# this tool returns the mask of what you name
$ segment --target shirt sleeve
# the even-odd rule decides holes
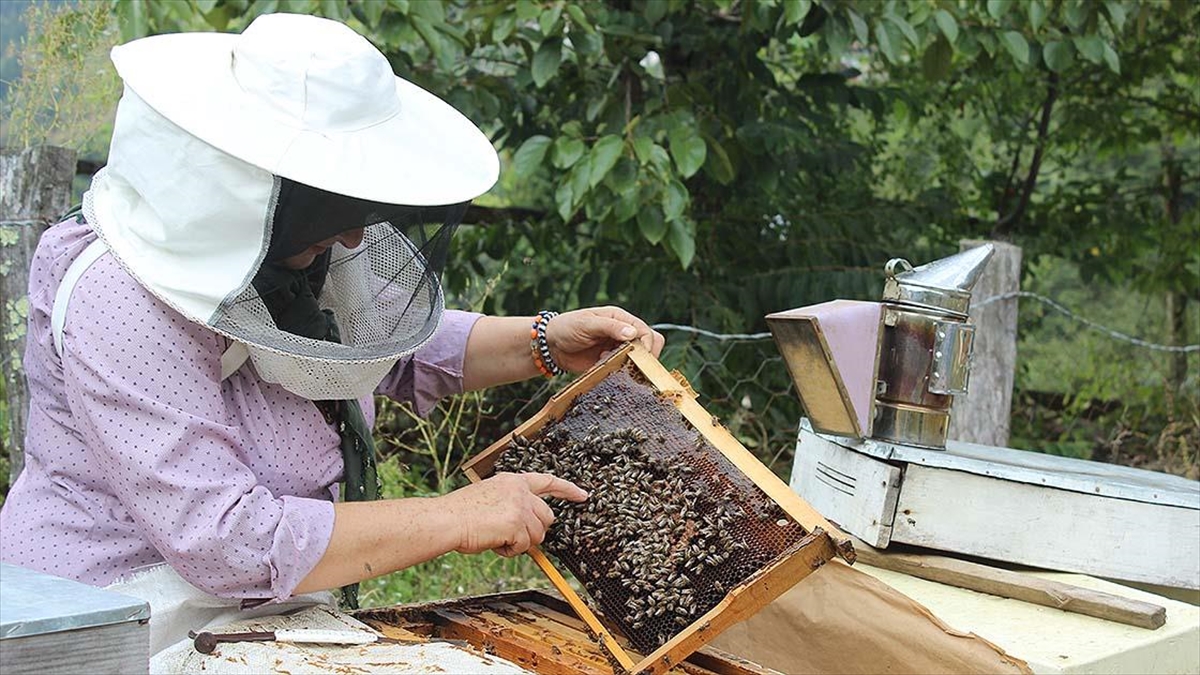
[[[322,557],[333,533],[333,503],[316,499],[274,495],[260,484],[246,459],[275,448],[251,448],[236,416],[226,409],[218,363],[226,342],[211,330],[187,320],[150,294],[121,270],[109,255],[96,262],[81,279],[71,298],[64,335],[63,370],[70,408],[96,465],[131,519],[163,557],[187,582],[208,593],[227,598],[287,598]]]
[[[392,369],[375,392],[400,401],[412,402],[417,414],[424,418],[440,398],[463,392],[463,364],[468,337],[475,323],[483,315],[476,313],[454,310],[446,310],[438,331],[430,341],[410,357],[402,360]]]

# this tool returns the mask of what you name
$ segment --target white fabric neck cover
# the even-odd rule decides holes
[[[108,165],[97,174],[85,199],[85,216],[121,263],[149,290],[191,319],[208,324],[222,303],[247,285],[258,268],[270,236],[268,218],[274,184],[274,176],[198,140],[150,108],[127,87],[118,107]]]
[[[84,199],[84,216],[124,269],[158,298],[187,317],[235,340],[245,342],[259,377],[312,400],[360,398],[369,395],[398,360],[418,348],[419,343],[369,358],[345,358],[343,344],[324,343],[325,354],[299,354],[256,344],[215,324],[231,305],[237,307],[264,258],[270,239],[276,180],[271,174],[233,157],[193,137],[150,108],[128,87],[118,109],[108,167],[97,173]],[[365,274],[366,259],[345,267],[346,275]],[[422,342],[432,336],[441,311],[424,332]],[[264,329],[283,334],[270,323]]]

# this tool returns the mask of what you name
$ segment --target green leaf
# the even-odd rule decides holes
[[[653,26],[659,22],[666,14],[668,7],[667,0],[645,0],[644,9],[644,16],[649,25]]]
[[[621,155],[624,145],[624,141],[620,136],[612,135],[605,135],[593,147],[590,154],[591,168],[589,182],[592,187],[596,186],[612,168]]]
[[[939,9],[934,13],[934,19],[942,33],[951,45],[957,41],[958,33],[958,27],[956,19],[950,13],[945,10]]]
[[[553,150],[552,162],[555,167],[561,169],[566,169],[574,165],[583,154],[585,150],[585,145],[580,139],[564,136],[560,136],[554,141]]]
[[[445,3],[429,2],[416,2],[411,4],[411,8],[410,16],[420,16],[434,25],[444,23],[446,19],[445,8]],[[345,4],[343,1],[338,4]]]
[[[994,19],[998,20],[1004,16],[1008,11],[1012,4],[1012,0],[987,0],[987,10],[989,15]]]
[[[560,4],[556,3],[550,7],[542,11],[539,15],[538,22],[542,35],[549,36],[553,31],[560,17],[564,7]]]
[[[887,14],[886,17],[892,24],[896,26],[910,43],[914,46],[920,46],[920,39],[915,30],[905,19],[895,14]]]
[[[527,139],[515,153],[513,159],[513,167],[517,177],[522,179],[532,177],[540,166],[551,144],[551,139],[543,135],[536,135]]]
[[[496,17],[492,25],[492,40],[496,43],[503,43],[513,32],[515,28],[517,20],[516,14],[511,11],[505,11]]]
[[[614,194],[621,195],[635,189],[637,185],[638,171],[638,164],[629,157],[621,156],[603,183],[610,188]]]
[[[217,6],[214,10],[209,12],[204,15],[207,24],[219,32],[226,32],[230,18],[230,14],[228,6]]]
[[[735,178],[735,172],[731,160],[723,146],[710,136],[706,138],[706,145],[711,153],[703,165],[706,174],[723,185],[729,185]]]
[[[116,11],[121,34],[123,41],[128,41],[146,36],[149,31],[146,0],[125,0],[116,4]]]
[[[1110,20],[1110,24],[1116,33],[1122,30],[1126,20],[1126,11],[1124,3],[1119,0],[1105,0],[1104,6]]]
[[[572,188],[576,200],[580,202],[590,189],[589,179],[593,171],[593,159],[589,156],[574,165],[567,176]]]
[[[1048,68],[1052,71],[1058,73],[1062,73],[1073,65],[1075,50],[1070,41],[1053,41],[1045,44],[1043,48],[1043,58]]]
[[[579,30],[571,34],[571,43],[576,54],[585,58],[579,62],[583,65],[601,54],[604,46],[604,40],[600,33],[596,32],[594,29],[590,32],[583,30]]]
[[[358,4],[362,11],[366,19],[366,27],[373,28],[377,26],[381,18],[385,6],[383,2],[364,2]]]
[[[1029,64],[1030,54],[1030,50],[1029,45],[1025,38],[1018,31],[1006,31],[1000,34],[1000,39],[1004,46],[1018,63],[1024,66]]]
[[[683,213],[688,201],[688,192],[685,186],[678,181],[673,180],[668,183],[666,189],[663,194],[663,216],[668,220],[677,220]]]
[[[812,9],[812,4],[811,0],[784,0],[783,4],[784,10],[784,20],[787,25],[793,25],[801,21],[808,13]]]
[[[850,19],[856,35],[860,43],[865,44],[869,42],[869,30],[868,26],[861,16],[851,9],[847,9],[847,13]]]
[[[665,176],[669,172],[671,164],[671,160],[667,150],[656,144],[650,148],[650,165],[661,175]]]
[[[637,218],[639,230],[644,238],[652,244],[658,244],[667,233],[667,225],[662,213],[657,207],[647,205],[640,209]]]
[[[534,55],[531,66],[531,74],[536,87],[540,89],[555,75],[562,60],[562,39],[555,38],[544,41]]]
[[[891,39],[883,23],[876,23],[875,28],[875,34],[877,43],[880,49],[888,60],[893,63],[898,63],[897,55],[892,44]]]
[[[652,150],[655,145],[652,139],[647,136],[639,136],[634,139],[633,145],[635,154],[640,164],[646,164],[650,162],[652,157]]]
[[[1035,32],[1039,31],[1045,21],[1046,15],[1045,7],[1041,0],[1030,0],[1027,6],[1028,14],[1031,26]]]
[[[563,221],[568,221],[574,210],[574,195],[572,185],[568,182],[562,182],[555,191],[555,202],[558,214]]]
[[[943,34],[937,38],[931,46],[927,48],[922,58],[922,69],[926,78],[932,81],[942,80],[950,74],[953,54],[953,48]],[[898,103],[903,100],[897,99]]]
[[[589,21],[583,8],[576,4],[569,4],[566,8],[567,13],[571,18],[574,24],[586,33],[590,34],[596,32],[590,21]]]
[[[453,66],[451,57],[440,34],[426,18],[410,15],[409,20],[442,68],[448,69]]]
[[[1098,35],[1088,35],[1073,38],[1073,42],[1077,50],[1084,58],[1093,63],[1100,64],[1104,59],[1104,42]]]
[[[619,194],[613,210],[612,214],[616,222],[623,223],[628,221],[638,215],[641,204],[636,191],[630,190]]]
[[[1068,25],[1071,29],[1077,31],[1085,25],[1090,15],[1090,2],[1084,2],[1084,0],[1067,0],[1064,15]]]
[[[516,7],[517,18],[521,21],[528,21],[536,19],[541,11],[541,7],[531,0],[517,0]]]
[[[216,7],[218,0],[193,0],[195,6],[198,11],[203,14],[206,14],[211,11]]]
[[[1112,71],[1119,75],[1121,71],[1120,68],[1120,60],[1118,55],[1111,45],[1106,42],[1103,46],[1103,57],[1105,62]]]
[[[681,175],[685,178],[689,178],[697,172],[703,164],[707,155],[707,148],[704,141],[692,126],[677,125],[671,129],[668,135],[670,150],[676,166]]]
[[[685,222],[681,220],[674,220],[669,223],[666,240],[669,247],[680,261],[682,268],[687,269],[693,260],[695,253],[695,239],[694,230]]]

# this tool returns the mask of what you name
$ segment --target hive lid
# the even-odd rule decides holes
[[[150,619],[149,605],[144,601],[74,581],[0,562],[0,639],[37,635]]]
[[[870,436],[874,414],[875,386],[878,370],[882,307],[881,303],[849,300],[835,300],[828,302],[770,314],[766,320],[795,385],[797,393],[814,428],[820,432],[854,438]]]
[[[927,308],[959,315],[965,318],[968,314],[971,292],[994,251],[993,244],[986,244],[913,268],[907,260],[896,258],[888,262],[885,268],[887,276],[883,293],[883,301]]]

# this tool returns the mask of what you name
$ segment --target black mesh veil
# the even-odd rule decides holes
[[[266,257],[267,262],[277,261],[300,253],[311,246],[348,230],[386,222],[413,241],[423,253],[427,264],[439,274],[443,268],[449,236],[460,221],[467,207],[467,203],[422,207],[398,205],[353,198],[312,187],[281,177],[272,222],[271,238]],[[440,240],[442,228],[448,228],[444,242]],[[436,225],[436,237],[429,230],[430,225]]]
[[[321,378],[322,362],[338,363],[376,361],[408,355],[433,335],[444,311],[440,277],[446,262],[451,236],[466,211],[467,203],[439,206],[405,206],[362,200],[333,193],[278,177],[269,226],[271,234],[262,262],[250,284],[222,305],[212,326],[257,349],[255,365],[263,370],[261,351],[300,358],[297,362],[312,376]],[[336,318],[338,340],[319,339],[296,327],[298,322],[280,313],[280,305],[311,291],[313,304]],[[361,244],[349,249],[333,239],[345,232],[361,228],[363,236]],[[312,264],[300,271],[284,269],[306,253],[315,254]],[[280,361],[279,369],[295,366]]]

